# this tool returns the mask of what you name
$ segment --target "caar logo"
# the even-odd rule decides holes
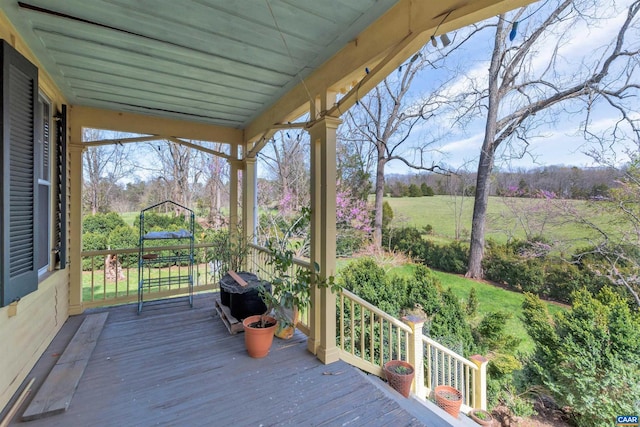
[[[624,416],[617,416],[616,421],[616,426],[639,426],[639,417],[637,416],[633,416],[628,415]]]

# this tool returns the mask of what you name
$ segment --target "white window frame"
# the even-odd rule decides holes
[[[53,217],[52,204],[52,182],[51,178],[52,170],[52,160],[55,149],[52,136],[55,129],[52,114],[52,104],[48,97],[40,91],[38,98],[39,115],[37,137],[37,153],[38,153],[36,170],[38,171],[38,196],[39,198],[41,188],[46,187],[46,200],[38,199],[38,212],[37,216],[39,219],[43,210],[46,210],[46,216],[47,220],[46,227],[38,228],[38,232],[46,232],[46,247],[39,246],[37,257],[38,264],[40,264],[40,256],[45,250],[47,260],[45,265],[38,265],[38,277],[40,278],[51,270],[51,266]],[[48,140],[44,141],[44,130],[45,120],[48,124]],[[45,142],[48,146],[48,155],[45,160],[43,152]]]

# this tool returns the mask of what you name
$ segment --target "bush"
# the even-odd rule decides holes
[[[488,312],[482,319],[474,331],[475,341],[482,353],[495,352],[502,354],[513,354],[522,341],[521,339],[505,333],[506,322],[512,317],[511,313],[500,311],[496,312]]]
[[[418,265],[415,270],[413,280],[408,288],[407,297],[407,305],[411,308],[418,306],[428,315],[432,315],[437,311],[441,304],[440,294],[442,293],[442,288],[440,282],[430,269],[422,265]]]
[[[500,245],[490,242],[487,253],[483,261],[483,265],[487,279],[508,285],[511,289],[533,293],[539,295],[543,293],[545,280],[544,267],[543,262],[537,258],[526,258],[519,255],[523,247],[522,243],[516,242],[505,245]]]
[[[424,241],[422,238],[421,232],[415,227],[402,227],[398,228],[387,229],[383,230],[383,240],[388,243],[389,249],[393,251],[400,251],[408,255],[417,259],[422,259],[424,250]]]
[[[94,251],[107,249],[108,245],[107,236],[100,233],[84,233],[82,237],[82,251]],[[98,269],[102,269],[104,266],[104,257],[95,257],[91,258],[84,258],[82,261],[82,270],[92,270],[92,258],[93,260],[93,268]]]
[[[340,228],[337,230],[336,241],[336,256],[350,256],[360,250],[364,245],[367,238],[366,233],[352,228]]]
[[[115,228],[109,235],[107,241],[109,249],[118,249],[137,248],[139,241],[139,233],[130,226],[125,225]],[[123,268],[124,267],[131,267],[137,265],[138,257],[138,253],[131,254],[123,254],[119,256],[119,260]]]
[[[430,319],[426,327],[432,337],[445,345],[460,347],[460,353],[469,354],[473,347],[473,341],[470,328],[464,311],[458,300],[450,289],[443,292],[439,281],[430,269],[425,266],[417,266],[413,278],[409,280],[395,275],[390,276],[370,258],[361,258],[351,263],[341,271],[338,280],[343,287],[396,318],[404,311],[414,309],[419,305]]]
[[[361,258],[351,263],[345,268],[341,272],[339,279],[342,286],[362,298],[386,312],[394,316],[398,316],[401,309],[407,305],[406,300],[406,284],[399,280],[389,280],[384,270],[376,264],[374,260],[370,258]]]
[[[436,245],[429,241],[422,238],[422,232],[414,227],[403,227],[395,229],[389,230],[384,237],[385,241],[389,240],[389,250],[400,251],[434,269],[457,274],[462,274],[466,271],[466,267],[468,262],[468,249],[462,242],[455,241],[447,245]],[[424,228],[424,232],[428,234],[432,232],[431,225]]]
[[[144,212],[144,224],[145,232],[149,232],[150,230],[165,231],[174,231],[188,227],[188,222],[183,215],[176,215],[171,213],[167,214],[161,214],[154,212]],[[134,228],[139,230],[140,222],[139,215],[134,220]]]
[[[463,350],[463,354],[470,354],[475,349],[470,327],[463,309],[457,298],[451,289],[448,289],[441,295],[442,303],[437,312],[432,316],[429,328],[429,335],[433,337],[437,341],[457,342],[462,344]]]
[[[468,261],[468,250],[464,244],[458,241],[454,241],[447,245],[441,246],[440,245],[428,244],[425,248],[423,261],[431,268],[451,273],[460,274],[465,274]]]
[[[472,317],[476,315],[478,310],[479,302],[476,287],[474,287],[470,290],[468,299],[466,305],[466,312],[469,317]]]
[[[393,210],[388,202],[389,201],[384,201],[383,204],[382,229],[388,229],[390,224],[393,219],[394,215]]]
[[[523,303],[524,325],[535,344],[535,352],[530,367],[538,382],[546,387],[560,405],[570,407],[574,413],[576,425],[585,427],[610,425],[616,415],[638,413],[637,403],[640,399],[640,362],[637,357],[640,352],[640,314],[631,311],[625,299],[605,286],[595,297],[584,289],[573,294],[573,308],[569,311],[560,313],[552,319],[541,301],[531,294],[527,294]]]
[[[120,215],[114,212],[107,213],[98,213],[94,215],[88,215],[83,218],[83,233],[94,233],[107,235],[116,228],[122,226],[126,226],[125,222]]]

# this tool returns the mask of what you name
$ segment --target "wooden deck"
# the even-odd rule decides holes
[[[263,359],[252,359],[246,354],[243,334],[231,335],[215,313],[212,294],[195,296],[193,310],[185,303],[147,304],[139,316],[134,305],[120,306],[91,312],[109,311],[108,319],[70,405],[65,413],[34,421],[22,422],[17,418],[9,425],[26,427],[53,426],[140,426],[163,425],[198,426],[340,425],[359,426],[425,426],[425,419],[407,408],[407,404],[379,387],[358,370],[343,362],[324,365],[306,350],[306,337],[300,333],[287,341],[275,339],[270,355]],[[80,316],[70,319],[34,370],[33,376],[41,376],[55,360],[67,336],[72,335],[80,322]],[[438,418],[428,425],[442,425]]]

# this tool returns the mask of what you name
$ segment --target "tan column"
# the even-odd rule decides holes
[[[312,263],[318,262],[320,256],[322,235],[321,226],[321,215],[315,214],[322,205],[321,200],[321,143],[316,140],[317,134],[310,131],[311,144],[310,145],[310,206],[311,210],[310,227],[311,238],[310,239],[310,259]],[[320,291],[317,287],[312,286],[310,298],[311,306],[309,318],[309,334],[307,342],[308,351],[317,356],[320,345],[320,334],[321,316],[320,303],[321,299],[320,295]]]
[[[257,212],[256,213],[257,205],[257,164],[255,158],[248,158],[244,160],[244,167],[242,181],[242,195],[243,201],[242,205],[243,233],[244,241],[247,242],[254,241],[255,233],[256,232],[255,228]]]
[[[480,355],[473,355],[468,358],[477,365],[478,369],[474,372],[475,377],[473,393],[472,408],[478,409],[487,410],[487,371],[488,359]]]
[[[239,161],[233,160],[230,163],[230,188],[229,211],[229,220],[230,236],[232,237],[236,235],[239,220],[238,211],[238,181]]]
[[[408,357],[408,361],[414,368],[414,381],[412,385],[412,389],[413,393],[421,397],[426,396],[426,391],[424,377],[424,346],[422,338],[423,336],[422,331],[425,320],[418,316],[408,315],[401,318],[412,330],[412,334],[409,338],[407,353]]]
[[[83,164],[83,160],[82,156],[85,149],[82,144],[82,128],[78,126],[71,126],[71,139],[68,147],[70,160],[69,173],[70,184],[69,235],[69,260],[70,278],[69,301],[69,315],[74,315],[81,314],[84,310],[82,296],[82,260],[81,256],[82,244],[82,202],[83,180],[82,176]]]
[[[335,275],[336,256],[336,132],[341,120],[333,117],[325,117],[316,122],[309,130],[311,142],[311,261],[320,267],[319,276],[323,278]],[[322,362],[326,364],[339,360],[339,353],[336,344],[336,295],[328,288],[318,289],[313,293],[312,310],[314,314],[311,320],[311,333],[308,346],[309,350],[315,353]]]

